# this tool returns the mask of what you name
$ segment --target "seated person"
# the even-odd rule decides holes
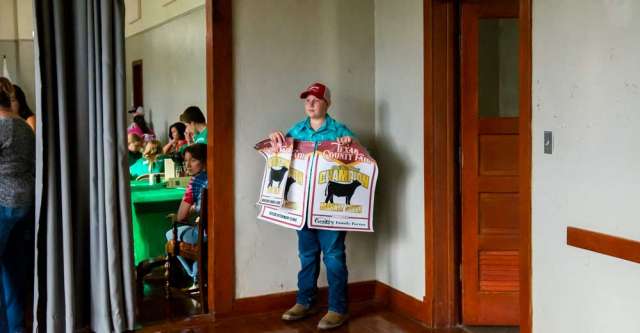
[[[207,126],[205,117],[201,110],[196,106],[189,106],[180,116],[180,121],[186,125],[187,131],[191,134],[193,134],[192,139],[189,143],[200,143],[207,144]]]
[[[140,137],[146,142],[151,141],[156,139],[154,131],[148,126],[144,118],[144,115],[140,106],[135,114],[134,112],[133,122],[128,129],[128,134],[134,134]]]
[[[138,161],[138,159],[142,158],[142,148],[143,142],[141,138],[135,134],[129,132],[128,137],[128,154],[129,168]]]
[[[206,166],[206,144],[194,144],[185,148],[185,167],[189,175],[192,176],[190,180],[177,213],[177,220],[182,221],[187,220],[193,215],[199,214],[201,205],[206,203],[200,203],[200,197],[202,189],[207,187],[208,182],[205,168]],[[196,244],[198,239],[198,228],[194,226],[178,226],[178,237],[180,241],[191,244]],[[195,279],[197,274],[197,262],[191,262],[179,255],[178,258],[188,275]],[[171,228],[166,234],[167,240],[173,240],[173,231]]]
[[[24,91],[19,86],[14,84],[15,96],[15,100],[12,104],[12,109],[14,113],[19,115],[20,118],[24,119],[27,123],[33,130],[35,133],[36,120],[35,115],[28,105]]]
[[[138,159],[134,164],[130,166],[130,174],[132,178],[136,178],[143,175],[147,174],[156,173],[160,173],[164,172],[164,156],[160,154],[161,150],[161,144],[158,140],[153,140],[146,143],[142,156],[142,158]]]
[[[181,147],[187,144],[187,141],[185,135],[186,126],[180,122],[176,122],[170,126],[169,131],[169,141],[163,148],[163,154],[167,155],[173,153],[179,152]]]

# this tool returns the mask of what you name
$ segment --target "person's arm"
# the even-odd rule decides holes
[[[192,210],[192,205],[185,201],[181,201],[177,214],[177,217],[178,221],[183,221],[188,219]]]
[[[355,135],[349,128],[344,125],[341,124],[340,129],[339,127],[337,142],[342,145],[348,145],[355,141],[356,141],[356,139]]]
[[[26,119],[27,124],[32,128],[35,133],[36,129],[36,119],[35,115],[32,115]]]
[[[285,136],[282,131],[275,131],[269,135],[269,139],[271,140],[272,144],[272,145],[279,146],[284,145],[285,141],[286,141]]]
[[[172,139],[164,146],[162,150],[165,155],[169,153],[169,152],[172,148],[174,144],[174,140]]]

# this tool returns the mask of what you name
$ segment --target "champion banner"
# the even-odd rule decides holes
[[[282,226],[299,230],[303,228],[307,213],[308,191],[310,179],[310,171],[311,161],[315,146],[313,142],[294,141],[291,163],[289,167],[288,174],[286,181],[284,179],[284,191],[283,195],[284,203],[281,207],[262,205],[258,216],[259,219]]]
[[[313,171],[308,224],[310,228],[336,230],[373,232],[373,215],[374,197],[378,171],[376,162],[372,159],[364,148],[357,143],[346,146],[330,141],[325,141],[318,145],[313,163]]]
[[[283,206],[284,202],[285,188],[285,184],[288,178],[292,155],[293,147],[293,140],[289,138],[283,146],[277,148],[271,146],[270,140],[265,140],[258,143],[255,147],[266,160],[260,194],[258,204],[266,206],[279,207]]]
[[[272,167],[273,163],[268,162],[275,154],[269,152],[270,147],[269,140],[257,143],[256,148],[266,157],[267,163],[262,183],[259,218],[265,221],[286,227],[301,230],[306,220],[309,228],[354,231],[373,232],[373,204],[378,171],[376,162],[370,157],[365,148],[356,143],[347,146],[331,141],[322,142],[317,145],[311,142],[301,141],[294,141],[290,164],[281,179],[278,173],[275,177],[285,184],[281,198],[282,204],[272,204],[278,200],[267,195],[276,191],[268,189],[273,177],[272,173],[283,169]],[[266,196],[265,202],[261,199]]]

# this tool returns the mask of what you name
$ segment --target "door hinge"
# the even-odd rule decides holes
[[[459,278],[460,282],[463,282],[463,265],[461,264],[459,264]]]
[[[458,148],[458,161],[460,165],[461,169],[463,166],[464,158],[462,148],[460,145]]]

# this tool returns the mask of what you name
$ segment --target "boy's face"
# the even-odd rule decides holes
[[[185,161],[184,161],[187,172],[190,175],[195,175],[202,171],[204,168],[204,166],[202,162],[192,157],[191,153],[186,151],[185,156]]]
[[[312,95],[308,95],[305,99],[304,105],[305,107],[305,111],[308,116],[313,119],[322,119],[326,116],[328,105],[326,101],[322,99],[316,97]]]
[[[182,123],[186,126],[185,132],[187,133],[194,134],[195,132],[195,123],[193,122],[188,123],[184,122]]]

